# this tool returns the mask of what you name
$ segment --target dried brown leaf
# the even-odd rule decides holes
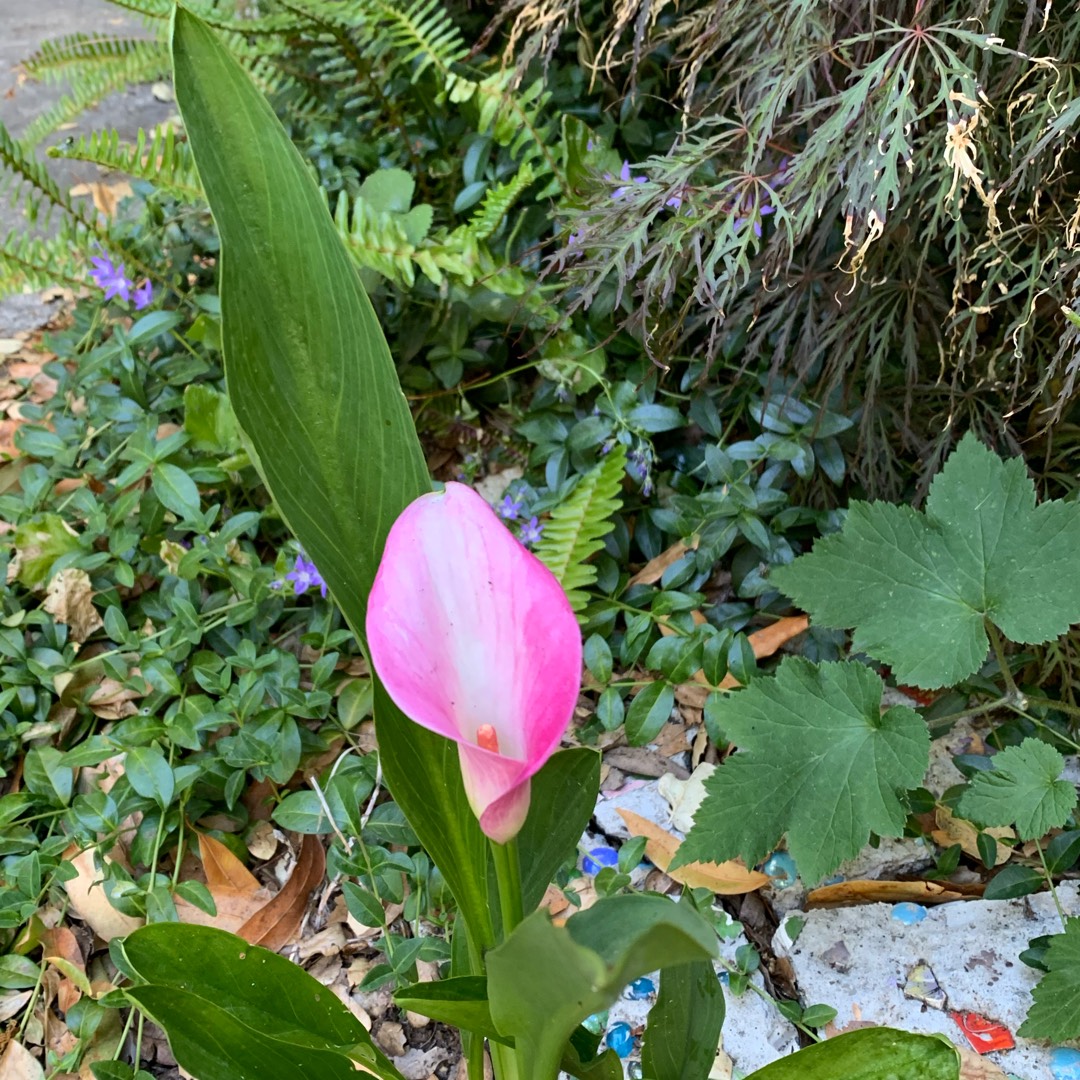
[[[85,570],[74,568],[66,568],[55,574],[49,582],[43,606],[56,620],[69,626],[72,640],[81,643],[104,624],[92,602],[93,592],[89,576]]]
[[[109,902],[101,885],[102,875],[95,867],[93,849],[79,851],[76,845],[71,845],[64,853],[63,857],[76,872],[74,877],[64,882],[64,887],[69,897],[71,909],[105,941],[128,934],[143,925],[143,920],[129,916],[115,909]],[[105,855],[105,863],[110,861]]]
[[[908,901],[923,904],[929,904],[960,900],[981,896],[985,886],[981,884],[942,883],[924,880],[908,881],[884,881],[859,879],[821,887],[808,893],[807,902],[808,907],[831,907],[880,902],[893,903]]]
[[[694,537],[690,545],[684,544],[681,540],[676,542],[663,552],[647,562],[629,581],[628,585],[643,584],[653,584],[659,581],[666,569],[683,557],[687,552],[698,549],[698,538]]]

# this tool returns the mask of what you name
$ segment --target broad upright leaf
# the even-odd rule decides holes
[[[307,1075],[332,1080],[349,1080],[357,1075],[355,1065],[384,1080],[400,1080],[400,1075],[374,1043],[360,1021],[313,977],[285,958],[219,929],[192,925],[158,924],[140,929],[123,940],[122,953],[124,970],[137,983],[126,994],[164,1028],[179,1063],[200,1080],[234,1080],[238,1075],[260,1080],[290,1080]]]
[[[522,1071],[519,1080],[547,1080],[556,1074],[566,1043],[581,1020],[611,1003],[628,981],[657,968],[715,958],[717,949],[715,933],[690,904],[677,904],[657,894],[629,894],[610,897],[571,917],[563,928],[554,926],[546,912],[536,912],[519,925],[507,940],[488,955],[488,986],[492,1018],[500,1034],[514,1038]]]
[[[707,1080],[714,1064],[725,1014],[725,1002],[722,988],[711,962],[702,960],[661,971],[658,1000],[649,1015],[642,1055],[643,1072],[653,1080]]]
[[[950,686],[972,674],[984,662],[989,648],[984,621],[989,618],[1010,640],[1032,644],[1054,639],[1080,619],[1080,503],[1052,501],[1036,506],[1036,494],[1022,459],[1001,460],[969,432],[931,485],[925,513],[885,503],[852,503],[841,533],[819,540],[811,553],[773,571],[772,580],[821,625],[854,629],[853,647],[889,664],[900,682],[926,687]]]
[[[1064,933],[1051,937],[1043,961],[1048,971],[1032,991],[1034,1002],[1018,1033],[1026,1038],[1060,1041],[1080,1038],[1080,918],[1070,918],[1065,921]]]
[[[1018,746],[1005,747],[992,758],[992,770],[976,773],[956,807],[962,815],[985,826],[1014,825],[1021,840],[1039,839],[1051,829],[1064,825],[1070,812],[1077,805],[1077,791],[1073,784],[1060,778],[1065,764],[1062,755],[1050,745],[1038,739],[1027,738]]]
[[[694,825],[671,865],[677,866],[696,861],[722,861],[740,854],[749,866],[763,859],[787,832],[788,846],[806,883],[815,883],[864,846],[871,832],[884,836],[901,836],[906,818],[903,794],[921,783],[929,758],[929,736],[924,721],[911,709],[898,706],[880,714],[882,682],[871,669],[854,662],[812,664],[798,657],[785,658],[774,677],[756,680],[746,689],[725,699],[718,709],[721,728],[739,750],[705,781],[706,798],[695,814]]]
[[[173,15],[172,46],[177,98],[222,244],[221,281],[223,348],[230,401],[254,452],[256,463],[284,518],[310,555],[360,641],[363,634],[367,598],[390,526],[407,503],[430,489],[425,463],[384,336],[315,181],[265,99],[208,26],[179,6]],[[486,889],[487,846],[464,797],[455,746],[405,719],[378,687],[375,714],[383,770],[390,790],[443,873],[478,941],[492,941]]]
[[[960,1080],[960,1057],[955,1047],[943,1036],[916,1034],[883,1027],[872,1027],[845,1033],[805,1048],[750,1074],[746,1080],[878,1080],[916,1079],[921,1080]]]

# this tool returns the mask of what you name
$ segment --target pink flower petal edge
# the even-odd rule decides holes
[[[366,629],[372,662],[392,699],[413,721],[458,743],[465,792],[485,834],[500,844],[514,837],[523,824],[529,807],[530,779],[556,750],[572,716],[580,688],[582,645],[578,625],[564,591],[551,572],[508,531],[482,497],[463,484],[448,483],[444,491],[423,495],[405,509],[391,528],[369,600]]]

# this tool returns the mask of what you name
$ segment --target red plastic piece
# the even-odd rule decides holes
[[[949,1014],[964,1034],[973,1049],[980,1054],[1015,1048],[1015,1042],[1012,1034],[1004,1025],[975,1013],[954,1011]]]

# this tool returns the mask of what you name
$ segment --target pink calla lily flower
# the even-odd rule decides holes
[[[422,495],[405,509],[391,528],[369,600],[366,627],[371,659],[391,698],[412,721],[457,742],[466,795],[485,835],[501,844],[517,835],[529,810],[530,779],[556,750],[572,716],[580,688],[582,647],[579,628],[564,591],[552,573],[509,532],[481,496],[465,485],[450,482],[443,491]]]

